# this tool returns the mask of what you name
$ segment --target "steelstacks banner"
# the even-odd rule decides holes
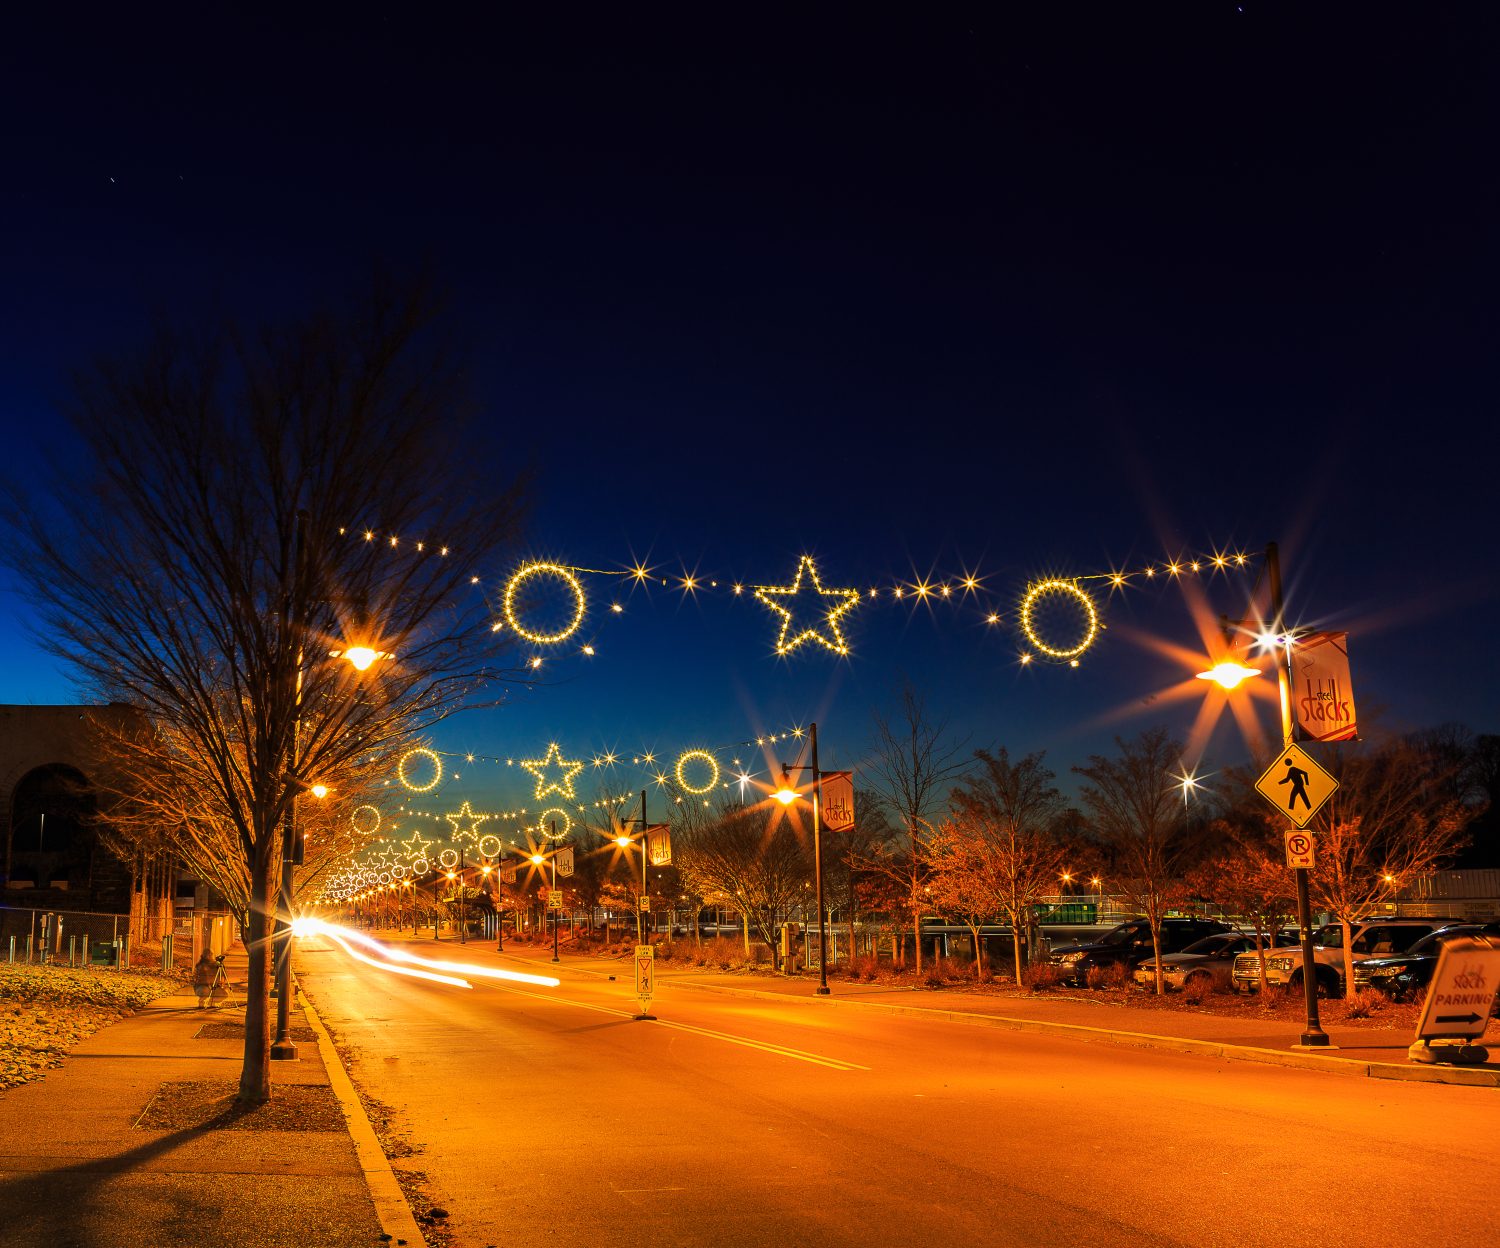
[[[1292,699],[1298,740],[1321,742],[1351,740],[1357,738],[1357,722],[1350,678],[1346,632],[1319,632],[1298,639],[1292,651]]]

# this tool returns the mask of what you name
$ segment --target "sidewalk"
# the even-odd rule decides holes
[[[709,972],[671,962],[655,964],[658,998],[675,989],[735,994],[768,999],[804,998],[816,1007],[865,1009],[1005,1029],[1048,1033],[1085,1040],[1190,1053],[1229,1059],[1314,1069],[1347,1076],[1500,1088],[1500,1022],[1491,1019],[1486,1038],[1491,1060],[1479,1066],[1428,1065],[1408,1061],[1412,1032],[1349,1026],[1323,1026],[1331,1045],[1321,1050],[1299,1047],[1304,1017],[1221,1016],[1194,1010],[1160,1010],[1095,1000],[1062,989],[1032,994],[983,994],[947,989],[923,989],[829,979],[830,995],[817,996],[818,976],[810,973],[792,977],[763,974]],[[628,959],[613,960],[563,952],[563,962],[571,969],[621,977],[632,973]],[[505,956],[518,961],[536,959],[550,964],[551,948],[507,947]]]
[[[358,1146],[361,1125],[378,1154],[379,1148],[356,1100],[348,1122],[342,1066],[324,1061],[321,1022],[297,1008],[291,1019],[299,1060],[272,1063],[273,1101],[244,1118],[205,1125],[237,1086],[241,1066],[245,953],[237,946],[226,962],[233,994],[224,1008],[201,1011],[190,989],[160,998],[136,1015],[106,1027],[72,1049],[61,1069],[0,1095],[0,1196],[6,1248],[91,1248],[104,1245],[167,1248],[231,1245],[253,1248],[376,1248],[383,1243],[424,1244],[404,1200],[396,1212],[375,1206],[382,1189],[365,1174],[372,1162]]]

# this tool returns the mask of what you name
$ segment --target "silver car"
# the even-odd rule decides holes
[[[1161,961],[1164,984],[1170,988],[1181,989],[1189,982],[1207,981],[1219,988],[1229,988],[1235,958],[1238,954],[1255,951],[1255,938],[1252,933],[1229,932],[1206,936],[1178,953],[1163,955]],[[1137,967],[1133,976],[1136,983],[1154,988],[1156,959],[1148,959]],[[1266,938],[1268,948],[1295,943],[1284,934]]]

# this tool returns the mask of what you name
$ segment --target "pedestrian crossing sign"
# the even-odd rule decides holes
[[[1306,751],[1296,745],[1289,745],[1282,750],[1256,783],[1255,789],[1297,828],[1304,828],[1338,788],[1338,781],[1315,761]]]

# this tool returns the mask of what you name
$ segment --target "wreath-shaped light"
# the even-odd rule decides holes
[[[435,789],[442,779],[443,773],[442,759],[434,750],[424,747],[419,747],[411,750],[402,756],[398,763],[398,778],[404,787],[413,792],[424,793]],[[430,759],[434,767],[434,775],[431,781],[424,785],[416,785],[407,778],[407,766],[411,759],[419,757]]]
[[[551,644],[563,641],[575,632],[581,623],[586,610],[586,598],[578,578],[569,568],[551,562],[534,562],[525,565],[515,573],[505,587],[503,598],[503,614],[510,626],[519,636],[535,644]],[[563,628],[551,633],[543,633],[528,629],[518,620],[515,610],[515,599],[520,588],[527,580],[538,575],[552,575],[564,582],[574,594],[575,606],[573,617]]]
[[[451,869],[457,866],[459,861],[459,853],[451,848],[442,850],[439,856],[439,864],[445,869]]]
[[[567,811],[561,808],[551,808],[541,812],[536,825],[540,835],[554,841],[563,841],[572,829],[572,820]],[[555,834],[548,830],[548,826],[551,816],[560,816],[562,830]]]
[[[678,785],[687,792],[697,795],[705,794],[717,786],[720,779],[720,770],[716,758],[706,750],[695,749],[686,751],[677,759],[674,771]],[[706,762],[711,772],[711,779],[699,788],[691,784],[684,778],[685,765],[693,760]]]
[[[372,805],[365,804],[357,807],[351,812],[350,819],[351,826],[356,833],[363,836],[372,836],[379,828],[381,824],[381,812]],[[373,824],[367,828],[362,828],[357,821],[361,813],[366,811],[370,812],[374,818]]]
[[[1090,595],[1075,582],[1060,578],[1033,583],[1028,589],[1021,603],[1020,614],[1021,627],[1026,637],[1037,650],[1048,657],[1060,660],[1074,659],[1093,644],[1099,629],[1099,619],[1097,609]],[[1082,640],[1072,648],[1065,649],[1047,644],[1037,633],[1032,612],[1040,600],[1054,596],[1071,597],[1083,610],[1087,623]]]
[[[503,843],[496,834],[485,834],[478,839],[477,847],[482,856],[489,858],[497,858],[503,855]]]
[[[430,872],[432,868],[429,859],[424,855],[413,860],[411,864],[411,868],[414,875],[418,877],[424,876]]]

